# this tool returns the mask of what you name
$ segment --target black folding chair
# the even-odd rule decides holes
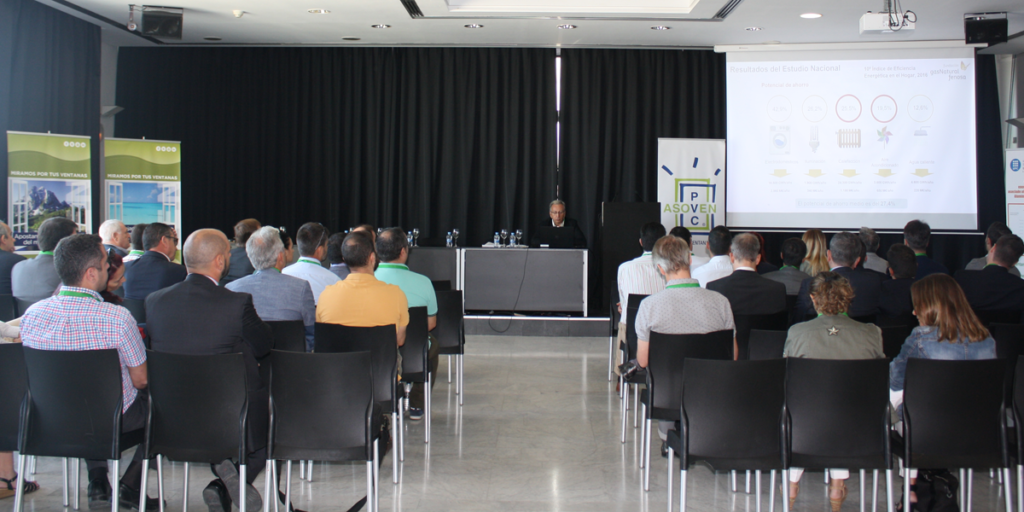
[[[145,300],[124,298],[121,304],[123,306],[131,313],[137,324],[141,325],[146,323],[146,317]]]
[[[448,291],[452,290],[451,280],[431,280],[432,286],[435,292],[442,291]]]
[[[890,444],[889,365],[885,359],[863,360],[828,360],[789,358],[787,362],[786,383],[787,460],[785,474],[792,467],[860,469],[860,499],[863,507],[865,500],[866,470],[873,469],[873,499],[877,500],[878,470],[884,469],[886,473],[888,511],[893,509],[894,493],[892,486],[892,454]],[[789,490],[787,485],[784,500],[787,504]]]
[[[5,390],[0,395],[0,452],[13,452],[18,450],[18,436],[20,409],[27,390],[27,375],[21,343],[11,343],[9,344],[0,344],[0,389]],[[78,505],[76,501],[76,510]]]
[[[786,340],[789,332],[785,330],[761,330],[755,329],[750,331],[749,342],[749,360],[756,360],[775,359],[782,358]]]
[[[1018,511],[1024,511],[1024,427],[1024,394],[1024,358],[1018,357],[1013,365],[1014,369],[1014,380],[1012,398],[1012,412],[1014,420],[1015,443],[1016,452],[1012,455],[1016,455],[1016,476],[1018,488]],[[1006,491],[1008,495],[1012,486],[1009,480],[1004,480]],[[1007,504],[1007,510],[1011,510]]]
[[[67,488],[67,459],[110,460],[113,475],[119,475],[119,463],[122,451],[140,443],[143,436],[143,429],[121,434],[122,396],[122,383],[119,357],[116,349],[80,351],[48,351],[23,347],[28,386],[20,412],[18,447],[20,454],[18,474],[25,475],[26,456],[60,457],[64,459],[65,489]],[[24,487],[17,485],[14,511],[24,511]],[[119,508],[119,484],[112,485],[111,509],[116,512]],[[146,503],[145,487],[142,487],[140,503]],[[68,503],[66,491],[64,505]]]
[[[248,405],[245,361],[241,353],[214,355],[186,355],[147,351],[150,403],[143,449],[146,454],[143,464],[141,489],[147,489],[149,459],[156,456],[159,484],[159,500],[164,502],[162,458],[184,462],[183,504],[188,502],[189,464],[193,462],[216,464],[226,459],[237,458],[239,462],[239,503],[235,503],[241,512],[246,512],[247,460],[249,450],[247,441]],[[145,505],[141,505],[140,512],[145,512]]]
[[[774,503],[776,471],[784,469],[784,440],[780,418],[783,410],[786,361],[780,358],[757,361],[723,361],[688,358],[683,363],[683,379],[679,429],[668,431],[668,511],[672,511],[673,453],[679,454],[681,479],[680,498],[680,511],[686,511],[687,469],[696,461],[705,460],[716,470],[754,470],[756,478],[757,510],[760,511],[761,471],[770,470],[770,502]],[[788,500],[783,499],[783,509],[788,512]]]
[[[639,385],[646,382],[647,369],[640,369],[627,379],[620,375],[619,381],[621,404],[621,444],[626,442],[626,432],[627,412],[630,408],[629,403],[629,388],[632,387],[634,398],[634,421],[633,428],[637,428],[639,424]],[[619,345],[623,362],[627,362],[636,359],[637,343],[637,336],[635,328],[637,315],[641,302],[649,295],[629,294],[626,312],[626,333],[624,337],[625,341]],[[643,468],[646,462],[645,457],[640,457],[639,467]]]
[[[733,330],[729,329],[702,334],[665,334],[652,331],[649,342],[649,353],[646,377],[646,388],[639,399],[643,407],[644,423],[641,434],[643,450],[641,456],[644,461],[644,491],[649,490],[651,431],[652,420],[673,421],[680,419],[678,405],[682,401],[683,367],[686,359],[691,358],[721,360],[733,360]]]
[[[428,358],[429,344],[427,307],[419,307],[409,308],[409,323],[407,328],[405,342],[399,349],[402,355],[402,379],[405,389],[405,408],[408,409],[408,396],[414,382],[424,384],[425,443],[429,443],[431,430],[431,378]]]
[[[1021,310],[974,310],[975,314],[984,326],[989,327],[992,323],[1013,324],[1021,324]]]
[[[902,454],[904,468],[960,468],[962,486],[960,510],[970,511],[973,469],[1002,468],[1005,483],[1010,481],[1003,387],[1006,361],[1002,359],[957,361],[911,358],[907,362],[903,404],[903,437],[897,431],[892,432],[893,453]],[[910,510],[910,478],[904,478],[904,510]],[[1006,510],[1011,510],[1013,493],[1006,493]]]
[[[15,307],[16,317],[20,317],[24,315],[27,310],[38,301],[28,300],[23,299],[15,298]]]
[[[789,311],[782,311],[774,314],[749,315],[734,314],[734,322],[736,329],[736,339],[738,351],[738,360],[744,360],[750,359],[749,352],[749,342],[751,330],[786,331],[788,327]]]
[[[276,494],[277,489],[271,489],[271,481],[277,482],[275,461],[286,460],[286,503],[291,503],[291,462],[295,460],[344,461],[366,461],[368,510],[376,511],[378,499],[378,444],[380,435],[382,411],[374,399],[371,356],[369,352],[307,354],[273,350],[271,354],[272,368],[270,401],[271,415],[264,497]],[[265,499],[264,510],[269,512]]]
[[[1008,409],[1012,409],[1013,405],[1015,384],[1015,376],[1016,362],[1019,356],[1024,355],[1024,324],[1011,324],[993,323],[989,325],[990,334],[994,338],[996,346],[996,357],[1008,361],[1004,382],[1004,400]]]
[[[609,303],[609,328],[608,367],[608,381],[611,382],[613,378],[614,370],[613,372],[615,357],[614,358],[616,335],[618,329],[619,319],[619,315],[617,310],[617,306],[619,299],[617,288],[613,287],[611,291],[611,297]]]
[[[432,331],[439,344],[439,355],[448,355],[448,381],[450,385],[452,378],[452,357],[455,357],[456,377],[456,393],[459,397],[459,405],[463,405],[464,391],[464,359],[465,345],[463,295],[462,290],[436,291],[436,298],[438,307],[436,328]]]
[[[315,323],[315,344],[317,353],[325,354],[334,353],[367,352],[371,354],[374,400],[383,412],[391,414],[391,425],[392,445],[399,456],[393,456],[393,482],[398,484],[398,461],[404,458],[403,416],[400,406],[397,377],[398,373],[397,362],[397,337],[395,325],[371,327],[353,327],[334,324]]]
[[[910,335],[914,327],[907,325],[893,325],[881,327],[882,332],[883,352],[890,363],[894,358],[898,356],[906,340]]]
[[[0,295],[0,321],[4,322],[8,322],[18,317],[16,307],[15,300],[12,295]]]

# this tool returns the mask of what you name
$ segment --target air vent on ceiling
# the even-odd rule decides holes
[[[714,19],[724,19],[744,0],[730,0],[715,14]]]
[[[423,18],[424,16],[423,12],[420,9],[415,0],[400,0],[412,18]]]

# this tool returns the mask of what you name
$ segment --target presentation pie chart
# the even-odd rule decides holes
[[[783,96],[775,96],[768,102],[767,109],[768,116],[775,122],[781,122],[785,121],[790,117],[792,110],[792,105],[789,99]]]
[[[835,109],[836,113],[840,120],[849,123],[856,121],[861,116],[862,110],[862,105],[859,99],[855,96],[851,94],[846,94],[838,99]]]
[[[805,119],[811,122],[819,122],[823,120],[827,113],[827,102],[821,97],[816,95],[807,97],[802,104],[802,112]]]
[[[874,119],[880,123],[889,123],[896,117],[898,109],[896,102],[891,96],[883,94],[876,97],[871,104],[871,114]]]
[[[934,110],[934,104],[927,96],[918,94],[911,98],[908,104],[908,114],[915,122],[927,122],[931,117]]]

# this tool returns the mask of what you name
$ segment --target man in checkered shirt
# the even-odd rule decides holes
[[[86,234],[76,234],[61,240],[54,252],[54,265],[62,283],[59,294],[32,305],[21,319],[21,335],[24,346],[40,350],[73,351],[116,349],[120,357],[123,395],[122,431],[127,432],[144,428],[147,409],[148,395],[138,391],[146,388],[148,380],[145,349],[135,321],[126,308],[104,301],[98,292],[105,290],[108,282],[108,267],[107,256],[99,236]],[[107,462],[89,460],[89,509],[108,507],[110,490],[107,474]],[[120,505],[137,509],[140,492],[142,451],[138,449],[120,481]],[[151,497],[147,502],[147,509],[156,510],[159,502]]]

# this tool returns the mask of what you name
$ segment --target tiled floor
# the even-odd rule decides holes
[[[469,338],[465,363],[465,406],[458,407],[454,388],[446,384],[446,359],[442,356],[439,382],[434,391],[433,434],[429,445],[423,444],[424,422],[408,423],[406,457],[401,469],[401,484],[393,485],[390,454],[384,461],[380,473],[381,511],[664,511],[666,507],[666,462],[654,451],[649,493],[642,491],[636,431],[630,427],[625,445],[619,442],[619,402],[607,377],[607,338],[480,337]],[[293,467],[292,489],[297,507],[304,510],[346,510],[365,494],[365,464],[316,464],[312,484],[298,479],[298,465]],[[701,465],[690,472],[688,511],[757,511],[757,497],[743,493],[743,475],[739,477],[740,493],[730,493],[727,474],[716,474]],[[25,510],[61,510],[60,466],[57,459],[39,459],[37,477],[44,489],[30,496]],[[821,471],[807,471],[795,511],[825,511],[829,509]],[[985,474],[974,474],[974,512],[1003,510],[1002,487]],[[182,464],[165,464],[168,510],[181,510]],[[211,477],[208,468],[192,467],[189,510],[206,512],[200,493]],[[849,481],[850,495],[842,510],[860,510],[857,474]],[[768,475],[763,476],[762,510],[768,511]],[[155,471],[151,480],[151,496],[156,494]],[[678,496],[678,474],[676,470],[674,496]],[[781,498],[776,494],[776,510],[781,510]],[[880,498],[884,497],[884,485],[879,485]],[[13,498],[2,503],[13,506]],[[257,486],[262,491],[262,474]],[[83,488],[82,509],[86,508]],[[867,508],[871,509],[869,489]]]

